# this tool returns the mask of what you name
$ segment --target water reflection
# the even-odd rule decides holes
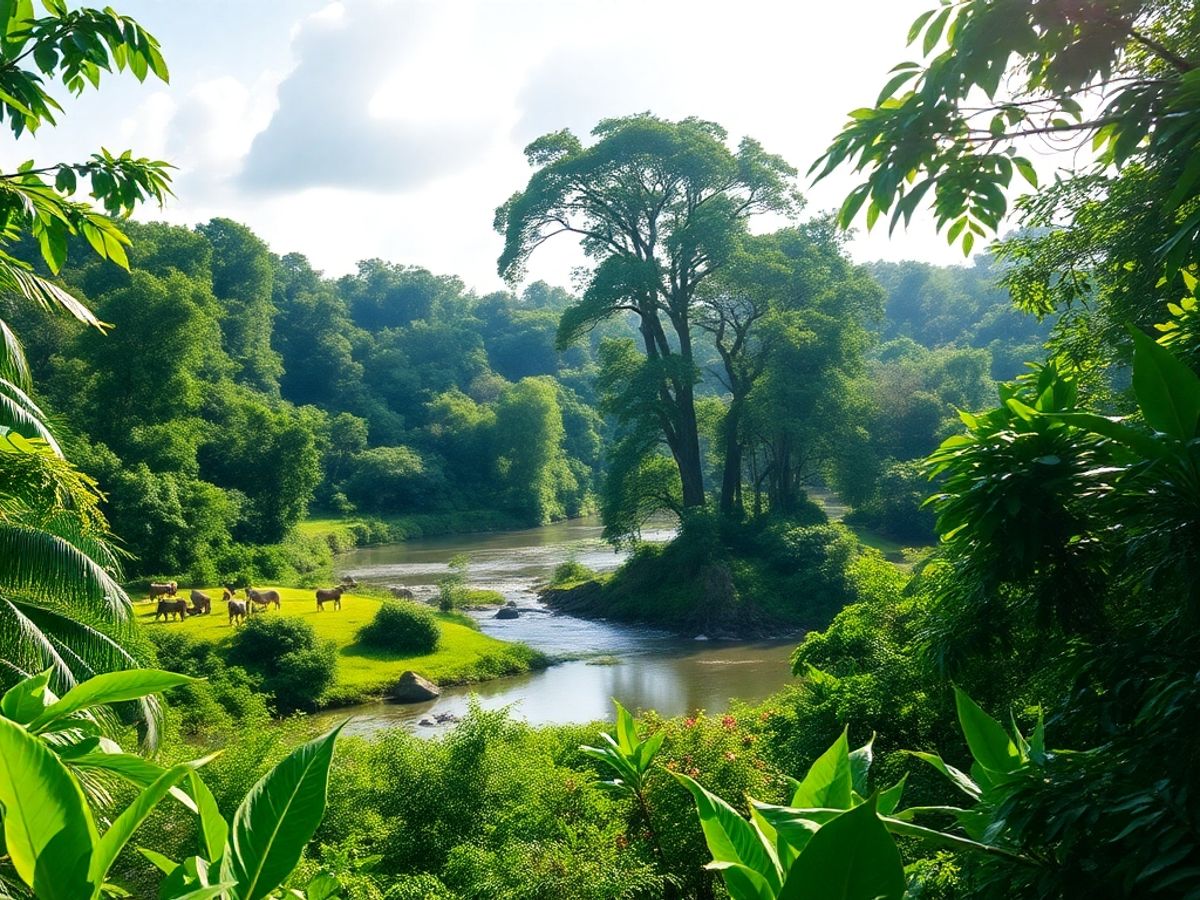
[[[552,614],[537,601],[534,588],[548,579],[555,566],[570,557],[599,572],[616,568],[625,557],[602,542],[600,522],[591,518],[522,531],[426,539],[359,550],[342,558],[340,570],[370,584],[408,587],[420,596],[432,594],[451,557],[463,552],[470,555],[469,581],[472,585],[498,590],[521,607],[520,619],[496,620],[492,611],[474,613],[484,631],[502,639],[522,641],[548,654],[590,657],[554,665],[545,671],[447,690],[434,702],[411,705],[376,703],[356,707],[346,733],[366,734],[386,727],[405,727],[428,735],[450,726],[431,728],[417,724],[436,715],[464,716],[471,695],[488,710],[511,705],[514,716],[539,724],[612,719],[611,697],[632,709],[655,709],[667,716],[699,710],[722,711],[734,697],[757,702],[780,688],[791,677],[787,659],[796,642],[749,643],[688,640],[659,630]],[[666,541],[674,532],[669,523],[663,523],[647,535]],[[346,710],[329,714],[330,718],[345,718]]]

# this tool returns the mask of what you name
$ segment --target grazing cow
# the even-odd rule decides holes
[[[339,586],[331,589],[316,589],[316,598],[318,611],[323,611],[325,602],[332,601],[335,610],[340,610],[341,606],[341,599],[345,588]]]
[[[390,592],[392,596],[398,599],[415,600],[415,594],[409,588],[395,587],[391,587]]]
[[[177,615],[180,620],[186,618],[188,611],[187,601],[182,599],[176,600],[159,600],[155,617],[156,622],[161,618],[169,621],[172,615]]]
[[[152,600],[165,596],[174,597],[177,592],[177,582],[172,581],[163,583],[150,583],[149,588],[149,599]]]
[[[265,608],[273,604],[277,610],[281,607],[280,595],[277,590],[271,589],[260,591],[248,586],[245,590],[247,598],[251,603]]]
[[[193,589],[190,593],[190,598],[192,606],[189,612],[192,615],[211,614],[211,597],[207,594],[201,591]]]
[[[230,627],[234,627],[237,622],[244,624],[247,612],[247,602],[233,599],[231,594],[227,599],[227,604]]]

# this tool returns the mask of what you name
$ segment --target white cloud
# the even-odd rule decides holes
[[[131,128],[180,166],[179,199],[167,213],[172,220],[192,222],[222,214],[247,222],[279,252],[298,250],[332,273],[348,272],[360,258],[378,256],[458,274],[481,291],[499,286],[494,264],[502,243],[491,227],[494,208],[529,179],[520,148],[540,134],[568,126],[584,137],[599,118],[648,110],[671,119],[693,114],[722,123],[735,141],[748,133],[804,171],[841,126],[847,110],[871,101],[890,66],[910,55],[903,45],[908,23],[930,0],[842,0],[836,5],[783,4],[769,0],[676,0],[588,2],[581,0],[340,0],[299,0],[253,7],[252,34],[199,33],[203,0],[172,0],[169,13],[157,0],[125,0],[148,26],[176,17],[186,31],[164,46],[178,73],[167,105],[154,96],[138,106]],[[923,258],[943,262],[962,260],[924,220],[918,219],[889,243],[884,232],[857,238],[851,248],[859,258]],[[532,260],[530,276],[566,283],[581,257],[571,242],[559,239],[544,246]],[[835,207],[854,182],[843,173],[806,190],[810,213]],[[235,11],[229,0],[206,0]]]

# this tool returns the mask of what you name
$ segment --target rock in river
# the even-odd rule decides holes
[[[519,618],[519,613],[517,608],[509,606],[505,606],[497,611],[494,618],[499,619],[514,619]]]
[[[441,695],[440,689],[435,685],[414,672],[406,671],[388,693],[388,699],[401,703],[413,703],[422,702],[434,699]]]

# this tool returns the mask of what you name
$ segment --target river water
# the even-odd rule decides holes
[[[553,614],[538,602],[534,588],[548,580],[556,565],[571,558],[599,572],[615,569],[625,557],[603,542],[599,520],[586,518],[520,531],[440,537],[361,549],[339,559],[339,574],[350,574],[363,583],[410,588],[419,598],[432,596],[452,557],[460,553],[469,555],[468,581],[471,586],[498,590],[520,607],[518,620],[496,620],[494,609],[473,612],[484,632],[501,639],[520,641],[554,657],[576,657],[542,671],[463,687],[447,687],[435,702],[405,705],[380,702],[354,707],[347,733],[367,734],[388,727],[402,727],[427,735],[449,727],[418,724],[443,714],[462,717],[472,697],[484,708],[510,707],[513,716],[535,724],[579,722],[613,718],[612,697],[631,709],[654,709],[665,715],[723,711],[732,699],[759,701],[785,685],[791,677],[787,659],[797,640],[749,643],[685,638],[654,629]],[[643,534],[646,540],[668,540],[674,531],[666,523]],[[326,715],[344,719],[346,710]]]

